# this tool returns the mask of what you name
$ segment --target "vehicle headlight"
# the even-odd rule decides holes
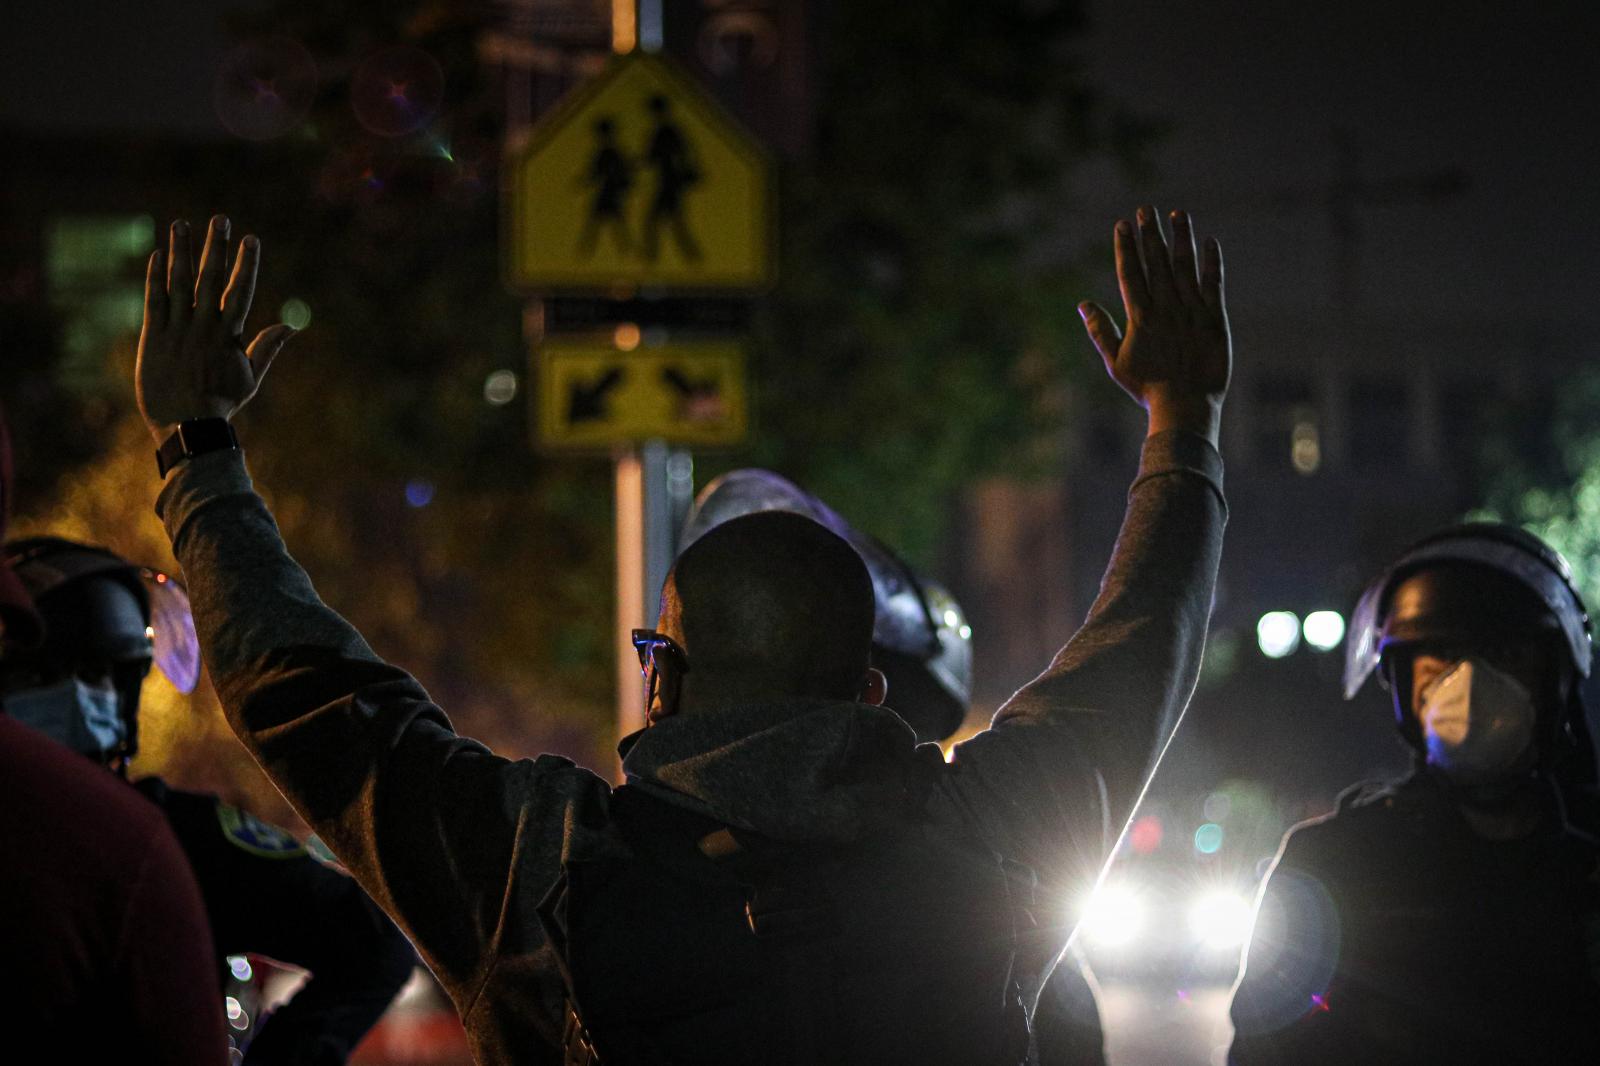
[[[1103,884],[1093,893],[1084,909],[1080,927],[1084,936],[1095,944],[1110,947],[1128,943],[1138,935],[1144,923],[1144,904],[1135,891],[1126,885],[1114,884]]]
[[[1189,914],[1190,925],[1194,934],[1206,947],[1217,950],[1241,948],[1249,938],[1254,918],[1254,910],[1250,901],[1238,893],[1229,891],[1212,891],[1201,896],[1192,905]]]

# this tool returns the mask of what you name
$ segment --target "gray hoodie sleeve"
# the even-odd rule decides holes
[[[1005,857],[1032,866],[1045,882],[1076,891],[1088,885],[1131,813],[1157,754],[1171,737],[1197,680],[1226,519],[1220,456],[1207,440],[1195,434],[1173,431],[1147,438],[1115,549],[1088,617],[1043,673],[1003,704],[988,729],[958,747],[935,795],[935,815],[981,837]]]
[[[594,775],[552,755],[512,762],[455,733],[445,715],[410,675],[382,661],[347,622],[319,599],[304,571],[288,554],[272,516],[252,487],[241,452],[229,451],[201,455],[174,470],[156,503],[184,571],[205,662],[232,727],[274,783],[372,896],[400,924],[466,1016],[500,952],[532,948],[505,938],[527,938],[539,926],[524,910],[538,902],[569,850],[586,846],[603,817],[608,787]]]

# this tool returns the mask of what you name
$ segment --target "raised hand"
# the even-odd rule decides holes
[[[188,223],[173,222],[164,276],[162,252],[154,251],[148,264],[143,325],[136,364],[136,396],[139,409],[158,445],[184,420],[210,417],[229,418],[253,396],[272,361],[295,331],[287,325],[268,326],[245,347],[242,332],[253,299],[260,245],[254,236],[243,237],[228,273],[230,221],[221,215],[211,218],[197,274],[191,260]]]
[[[1171,212],[1174,241],[1170,253],[1154,208],[1144,207],[1138,210],[1138,237],[1126,219],[1117,221],[1114,240],[1117,272],[1128,324],[1125,336],[1105,310],[1090,301],[1078,306],[1087,330],[1112,379],[1150,414],[1150,433],[1178,427],[1199,432],[1217,442],[1221,407],[1231,375],[1231,341],[1223,291],[1223,267],[1220,246],[1214,238],[1207,240],[1198,267],[1191,221],[1186,211]]]

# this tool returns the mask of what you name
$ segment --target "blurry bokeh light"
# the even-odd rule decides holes
[[[290,298],[281,306],[279,316],[281,322],[292,327],[297,330],[305,329],[310,323],[312,318],[311,310],[307,302],[298,298]]]
[[[1215,854],[1223,846],[1224,832],[1221,826],[1215,823],[1208,822],[1200,826],[1196,831],[1194,837],[1194,846],[1196,851],[1206,855]]]
[[[1249,900],[1235,892],[1224,890],[1213,890],[1199,897],[1190,908],[1189,919],[1192,932],[1206,947],[1218,950],[1240,949],[1249,937],[1253,921],[1253,908]]]
[[[632,351],[638,348],[642,339],[642,331],[637,324],[628,322],[618,324],[615,328],[613,338],[615,346],[622,351]]]
[[[1327,651],[1337,647],[1345,635],[1346,625],[1344,618],[1339,612],[1330,610],[1318,610],[1307,615],[1303,624],[1303,633],[1306,643],[1316,650]]]
[[[1111,947],[1128,943],[1138,935],[1144,924],[1144,905],[1137,892],[1126,884],[1109,882],[1101,885],[1093,894],[1083,912],[1080,927],[1084,936],[1097,945]]]
[[[435,487],[431,482],[424,479],[413,479],[406,484],[405,491],[405,497],[407,502],[411,507],[420,509],[429,505],[433,500],[435,493]]]
[[[1273,611],[1262,615],[1257,624],[1258,646],[1263,654],[1270,658],[1283,658],[1298,649],[1301,637],[1299,619],[1294,613],[1286,611]]]
[[[1157,815],[1145,815],[1135,821],[1129,832],[1129,845],[1136,854],[1147,855],[1159,848],[1164,834],[1163,824]]]
[[[492,406],[503,406],[510,403],[515,398],[518,388],[518,380],[515,372],[508,369],[499,369],[490,373],[485,379],[483,393],[485,401]]]

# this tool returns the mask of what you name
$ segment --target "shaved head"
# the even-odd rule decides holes
[[[664,587],[660,629],[681,643],[690,663],[689,681],[705,693],[853,699],[868,669],[875,606],[874,591],[865,565],[848,543],[811,519],[788,512],[765,512],[738,517],[716,527],[691,545],[678,560]]]

